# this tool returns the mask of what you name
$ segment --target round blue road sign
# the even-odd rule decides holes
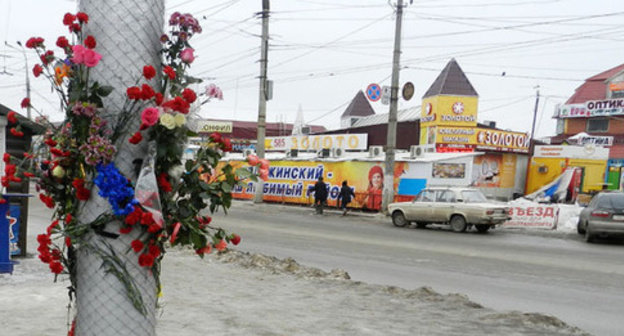
[[[366,92],[368,99],[374,102],[378,101],[381,97],[381,87],[377,84],[373,83],[368,85]]]

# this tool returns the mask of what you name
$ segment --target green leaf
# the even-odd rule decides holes
[[[231,193],[231,185],[229,183],[225,182],[224,181],[221,185],[222,190],[227,193]]]
[[[235,172],[236,176],[242,179],[244,179],[248,178],[253,174],[246,168],[237,168]]]
[[[105,97],[109,95],[114,89],[112,86],[102,86],[97,89],[98,96],[99,94],[101,97]]]

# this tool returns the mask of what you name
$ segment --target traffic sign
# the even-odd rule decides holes
[[[409,101],[412,97],[414,93],[414,85],[410,82],[408,82],[404,84],[402,92],[403,98],[407,101]]]
[[[379,100],[381,97],[381,87],[377,84],[373,83],[368,85],[366,92],[367,98],[371,101],[375,102]]]
[[[391,95],[391,87],[389,86],[383,86],[382,88],[382,92],[381,103],[384,105],[388,105],[390,101]]]

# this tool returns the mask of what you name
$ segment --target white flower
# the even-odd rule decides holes
[[[52,174],[53,176],[59,178],[63,178],[65,175],[65,170],[61,166],[57,166],[53,169]]]
[[[168,170],[168,175],[174,180],[179,180],[182,174],[186,171],[183,165],[178,165],[171,167],[169,171]]]
[[[174,118],[175,124],[178,127],[182,126],[186,124],[186,118],[184,114],[179,113],[177,114],[176,114]]]
[[[160,116],[160,124],[170,130],[174,129],[176,126],[175,118],[170,114],[168,113],[166,113]]]

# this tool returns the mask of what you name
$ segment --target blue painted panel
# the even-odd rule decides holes
[[[426,187],[427,179],[406,179],[404,178],[400,180],[398,188],[398,194],[401,195],[413,195],[413,196],[417,195],[420,191]]]

